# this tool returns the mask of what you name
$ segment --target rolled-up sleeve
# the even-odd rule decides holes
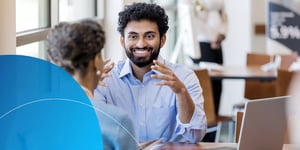
[[[175,131],[177,135],[181,135],[185,140],[194,143],[199,142],[204,136],[206,132],[207,126],[207,122],[203,104],[204,104],[204,99],[202,93],[202,89],[199,83],[198,79],[194,73],[192,73],[186,80],[186,85],[195,105],[195,107],[193,115],[189,123],[187,124],[182,123],[179,118],[179,114],[177,114],[176,119],[177,121]]]

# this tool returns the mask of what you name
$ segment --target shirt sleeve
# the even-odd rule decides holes
[[[182,123],[179,118],[179,114],[176,115],[177,125],[176,123],[176,128],[175,130],[177,135],[181,135],[187,141],[194,143],[199,142],[204,136],[206,132],[207,126],[206,116],[204,111],[204,107],[203,105],[204,101],[202,93],[202,89],[199,83],[199,81],[193,71],[184,82],[185,83],[195,105],[195,109],[192,117],[189,123],[187,124]]]
[[[94,91],[94,96],[93,100],[97,101],[101,101],[107,103],[108,103],[106,97],[105,99],[105,94],[103,94],[107,91],[104,91],[108,89],[104,89],[106,88],[100,86],[99,84],[98,86]]]

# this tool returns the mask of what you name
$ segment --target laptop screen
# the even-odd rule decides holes
[[[275,97],[271,98],[263,99],[247,101],[243,118],[238,146],[239,149],[244,150],[253,150],[257,149],[274,150],[282,150],[286,128],[286,117],[285,104],[288,98],[289,97]]]

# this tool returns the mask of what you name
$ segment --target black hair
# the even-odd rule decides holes
[[[124,36],[124,29],[130,21],[137,21],[145,19],[148,20],[152,21],[157,23],[158,29],[160,33],[160,37],[161,37],[166,33],[169,28],[168,23],[168,17],[166,14],[164,9],[158,5],[156,4],[138,3],[134,3],[131,5],[127,5],[123,11],[119,13],[118,28],[117,28],[121,35]]]

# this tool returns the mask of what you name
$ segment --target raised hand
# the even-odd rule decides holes
[[[185,87],[184,85],[177,77],[170,68],[169,68],[165,65],[161,63],[156,60],[153,61],[154,65],[151,66],[151,69],[155,70],[161,73],[162,74],[155,74],[151,75],[152,78],[156,78],[161,80],[161,82],[157,82],[156,85],[160,85],[160,86],[164,85],[168,86],[177,94],[185,91]]]
[[[98,84],[102,86],[108,86],[108,84],[102,81],[107,77],[111,77],[111,74],[109,72],[113,69],[114,65],[114,62],[111,61],[111,59],[107,59],[104,61],[104,65],[103,70],[100,76]]]

